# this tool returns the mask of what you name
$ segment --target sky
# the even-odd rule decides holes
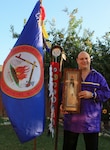
[[[68,18],[66,14],[67,13],[64,13],[63,9],[68,8],[69,12],[77,8],[78,10],[77,16],[76,20],[77,19],[83,18],[83,22],[82,25],[84,29],[88,29],[95,32],[94,34],[94,38],[99,37],[97,38],[101,38],[105,33],[110,31],[110,0],[43,0],[43,6],[45,7],[46,15],[46,19],[44,20],[51,21],[53,20],[51,19],[55,19],[57,29],[67,28]],[[2,65],[4,61],[10,52],[17,40],[18,39],[13,39],[10,30],[10,26],[13,25],[15,30],[15,32],[19,33],[23,30],[24,20],[24,19],[28,20],[29,17],[37,1],[38,0],[2,0],[0,4],[0,54],[0,65]],[[48,32],[49,30],[49,25],[47,24],[46,28]]]

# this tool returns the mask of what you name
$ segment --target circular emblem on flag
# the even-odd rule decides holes
[[[39,51],[35,48],[31,46],[25,45],[21,46],[18,46],[13,48],[5,61],[4,65],[3,66],[3,71],[2,82],[1,87],[4,92],[5,93],[10,96],[12,97],[19,98],[26,98],[31,97],[35,95],[41,90],[43,83],[44,79],[44,75],[43,64],[42,56]]]

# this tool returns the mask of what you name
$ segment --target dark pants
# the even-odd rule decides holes
[[[65,131],[64,129],[64,137],[63,146],[63,150],[76,150],[77,146],[77,144],[79,133],[74,133],[69,131]],[[84,140],[85,144],[86,150],[98,150],[98,133],[83,133]]]

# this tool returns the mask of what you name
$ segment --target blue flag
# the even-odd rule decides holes
[[[3,66],[2,77],[1,87],[2,93],[2,100],[8,116],[15,131],[19,139],[22,143],[26,142],[42,134],[44,130],[45,120],[45,100],[44,96],[45,92],[44,87],[44,76],[43,55],[43,43],[42,32],[41,28],[39,24],[40,12],[40,1],[38,1],[35,6],[26,24],[17,41],[9,54],[4,62]]]

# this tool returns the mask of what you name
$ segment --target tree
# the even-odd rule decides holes
[[[50,21],[48,22],[50,25],[50,31],[48,31],[49,37],[49,42],[51,43],[51,47],[50,48],[56,45],[60,45],[63,49],[64,50],[67,57],[67,61],[64,62],[63,67],[74,68],[78,67],[77,66],[76,61],[77,54],[82,50],[89,52],[93,61],[92,60],[92,65],[93,67],[104,75],[110,87],[109,75],[110,73],[110,32],[105,33],[105,34],[100,40],[98,37],[95,43],[92,42],[92,39],[94,35],[94,31],[89,31],[91,30],[85,29],[82,33],[82,19],[81,17],[78,21],[75,15],[78,11],[78,9],[75,9],[71,12],[67,11],[69,10],[67,9],[62,10],[67,14],[69,19],[68,24],[68,28],[66,29],[59,29],[61,30],[56,29],[56,27],[55,20]],[[51,58],[51,54],[45,51],[44,62],[45,74],[45,78],[47,81],[48,77],[48,69],[50,64]],[[13,36],[11,37],[16,38],[20,37],[19,36],[14,30],[14,28],[12,25],[11,28],[11,32]]]
[[[97,37],[97,40],[95,44],[93,46],[93,52],[94,50],[93,59],[93,63],[92,63],[94,67],[95,68],[104,75],[109,85],[110,85],[109,77],[110,69],[110,35],[109,33],[105,33],[105,34],[102,38],[102,40],[99,40]]]

